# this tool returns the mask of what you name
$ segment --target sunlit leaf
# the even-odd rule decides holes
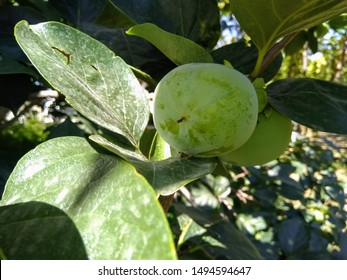
[[[112,3],[120,10],[138,24],[147,23],[152,23],[167,31],[187,38],[207,48],[213,48],[218,40],[220,33],[219,10],[215,1],[205,0],[187,0],[183,1],[161,0],[108,0]]]
[[[166,218],[152,188],[133,166],[118,157],[98,153],[84,138],[74,137],[62,137],[53,139],[42,144],[24,156],[17,164],[6,185],[1,205],[7,205],[20,202],[37,201],[45,202],[60,208],[68,214],[76,225],[83,239],[89,259],[175,259],[175,251]]]
[[[171,157],[166,159],[158,161],[131,161],[136,168],[147,180],[154,188],[159,195],[168,195],[173,193],[183,186],[212,172],[217,164],[213,160],[205,158],[193,158],[195,157],[187,158]]]
[[[181,36],[170,33],[165,31],[157,26],[149,23],[145,23],[140,25],[136,25],[128,30],[127,34],[131,35],[135,35],[145,39],[151,43],[155,46],[172,61],[177,65],[200,62],[213,62],[213,59],[209,53],[203,48],[197,44],[190,40]]]
[[[220,63],[223,64],[223,60],[226,60],[232,64],[232,67],[246,75],[250,74],[254,68],[256,64],[258,56],[258,50],[254,44],[249,45],[247,42],[241,41],[235,43],[229,44],[217,49],[213,50],[211,54],[214,59],[216,63]],[[281,66],[282,60],[282,56],[280,53],[267,68],[263,71],[259,77],[263,77],[265,81],[269,81],[276,75],[279,70]]]
[[[56,89],[65,95],[69,103],[77,110],[91,120],[103,127],[125,136],[134,146],[138,146],[139,141],[149,119],[149,109],[146,96],[141,86],[130,69],[121,58],[117,56],[104,45],[85,34],[71,27],[60,23],[52,22],[30,25],[26,21],[21,21],[16,25],[15,32],[16,38],[20,46],[43,77]]]
[[[91,139],[108,150],[131,162],[135,167],[147,180],[159,195],[168,195],[173,193],[183,186],[212,172],[216,165],[215,161],[213,159],[192,157],[188,158],[172,157],[166,159],[153,161],[146,159],[143,155],[133,151],[129,148],[119,143],[114,142],[100,135],[92,135]]]
[[[252,39],[259,49],[268,50],[274,43],[278,39],[290,33],[312,27],[342,13],[347,11],[347,0],[298,0],[294,1],[290,0],[235,0],[230,2],[232,11],[242,27]]]

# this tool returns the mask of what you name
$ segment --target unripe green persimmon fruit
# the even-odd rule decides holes
[[[269,115],[263,114],[259,114],[258,121],[254,132],[248,141],[241,147],[220,157],[221,160],[240,166],[247,166],[262,165],[279,157],[287,148],[291,137],[292,129],[292,125],[291,120],[281,114],[273,109],[270,109]]]
[[[258,112],[258,104],[257,95],[254,87],[247,77],[236,70],[219,64],[207,63],[193,63],[179,66],[164,76],[155,89],[154,101],[153,118],[157,131],[166,142],[175,149],[186,154],[202,157],[214,157],[235,149],[241,146],[249,139],[255,128]]]

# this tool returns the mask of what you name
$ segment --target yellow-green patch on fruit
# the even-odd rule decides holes
[[[248,166],[261,165],[271,161],[279,157],[287,148],[291,137],[292,129],[292,125],[291,120],[281,114],[273,109],[265,113],[259,114],[257,125],[251,137],[243,146],[220,157],[223,161],[242,166]]]
[[[257,121],[258,107],[257,94],[251,82],[242,74],[236,70],[219,64],[207,63],[193,63],[179,66],[167,74],[159,83],[155,90],[153,118],[156,129],[163,139],[176,150],[191,155],[203,157],[210,157],[217,156],[240,147],[246,142],[253,132]]]

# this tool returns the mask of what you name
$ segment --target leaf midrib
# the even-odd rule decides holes
[[[101,100],[107,102],[100,102],[99,99],[95,98],[95,93],[94,89],[89,86],[85,81],[74,72],[72,68],[67,65],[54,51],[49,43],[48,44],[49,40],[44,41],[40,39],[41,43],[47,47],[47,49],[42,49],[42,52],[48,60],[58,64],[59,68],[65,71],[75,79],[81,87],[87,91],[92,98],[93,99],[88,99],[94,104],[96,108],[105,108],[106,112],[113,112],[113,110],[105,99],[103,95],[99,96]],[[132,131],[125,122],[126,120],[121,118],[117,115],[112,114],[111,118],[118,122],[122,127],[122,129],[117,128],[113,125],[106,124],[107,128],[112,128],[116,132],[128,137],[131,143],[136,146],[137,144],[137,140],[132,133]],[[38,33],[29,27],[31,26],[27,27],[36,35],[34,36],[40,37],[40,32],[46,37],[44,38],[49,38],[45,30],[41,29]],[[99,121],[94,121],[99,123],[101,126],[105,126],[105,124]],[[43,77],[47,76],[38,69],[38,70]],[[65,98],[69,101],[71,101],[70,95]],[[55,86],[59,91],[63,93],[59,88],[59,86]],[[72,100],[76,100],[75,96],[72,96]],[[115,55],[112,57],[113,61],[116,57]],[[120,115],[125,115],[122,111]],[[89,114],[87,112],[82,114]],[[56,57],[58,59],[52,59]],[[79,58],[81,56],[76,56]],[[71,103],[76,103],[72,101]]]
[[[279,24],[270,37],[268,41],[262,49],[266,51],[269,50],[271,46],[271,44],[273,44],[276,38],[282,32],[279,32],[285,24],[286,24],[293,14],[292,12],[291,14],[286,17],[286,18],[282,20],[281,24]],[[301,12],[311,5],[313,5],[309,2],[307,2],[305,6],[304,4],[300,9],[294,11],[296,15],[298,12]],[[276,16],[277,17],[278,17],[277,12],[275,9],[273,10]],[[274,0],[271,0],[271,3],[274,8]],[[316,1],[312,1],[312,3],[316,3]]]

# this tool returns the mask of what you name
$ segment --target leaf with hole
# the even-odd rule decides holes
[[[48,82],[57,90],[64,94],[68,102],[78,111],[99,125],[124,136],[135,146],[139,146],[139,141],[149,119],[149,107],[145,93],[138,81],[130,69],[121,58],[117,56],[104,45],[85,34],[69,26],[55,22],[48,22],[35,25],[29,25],[24,20],[16,24],[15,33],[17,41],[37,69]]]

